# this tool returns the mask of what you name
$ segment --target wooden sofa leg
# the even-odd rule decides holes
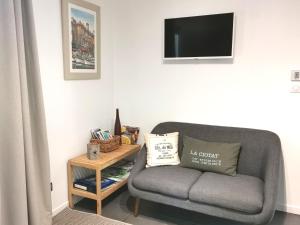
[[[140,199],[139,198],[135,198],[134,204],[134,208],[133,212],[135,217],[137,217],[139,213]]]

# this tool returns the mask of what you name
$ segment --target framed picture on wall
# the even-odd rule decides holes
[[[101,63],[100,54],[100,7],[94,4],[81,0],[62,0],[62,22],[63,44],[64,74],[65,80],[77,80],[96,79],[100,79],[100,61]]]

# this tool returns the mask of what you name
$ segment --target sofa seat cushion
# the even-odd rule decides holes
[[[201,172],[196,170],[187,168],[183,168],[179,166],[160,166],[158,167],[152,167],[145,169],[135,176],[133,180],[133,184],[136,188],[144,190],[174,197],[182,199],[188,199],[189,191],[192,186],[197,180],[201,174]]]
[[[251,214],[253,214],[261,212],[263,204],[263,182],[261,179],[251,176],[244,175],[238,174],[235,176],[230,176],[224,175],[208,172],[204,173],[192,187],[189,193],[189,199],[194,202],[203,203],[217,206],[229,209],[240,211]]]

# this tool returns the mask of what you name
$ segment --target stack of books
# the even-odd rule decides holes
[[[93,174],[93,176],[87,177],[88,178],[79,179],[74,182],[74,187],[79,189],[94,193],[96,193],[96,178]],[[105,189],[107,188],[116,182],[116,181],[110,179],[102,178],[101,179],[101,189]]]
[[[130,174],[130,172],[133,166],[133,162],[126,161],[124,160],[116,164],[101,171],[101,189],[104,190],[108,188],[115,183],[127,179]],[[96,179],[95,175],[89,177],[81,179],[77,179],[73,184],[74,188],[76,188],[90,192],[95,193],[96,193]]]

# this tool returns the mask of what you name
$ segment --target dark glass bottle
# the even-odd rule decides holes
[[[119,114],[119,110],[117,107],[116,112],[116,116],[114,130],[114,135],[121,136],[121,126]]]

